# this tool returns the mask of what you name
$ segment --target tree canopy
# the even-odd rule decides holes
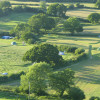
[[[28,22],[31,27],[33,31],[38,32],[39,32],[40,28],[41,29],[49,30],[55,27],[55,22],[53,18],[49,18],[46,14],[39,13],[41,14],[34,15],[30,18]]]
[[[82,32],[83,30],[83,29],[82,25],[81,25],[79,20],[75,17],[71,17],[69,18],[65,21],[63,25],[64,27],[64,31],[68,31],[71,32],[72,36],[75,32]]]
[[[63,59],[62,56],[58,55],[59,52],[57,48],[50,44],[39,44],[41,45],[36,45],[31,49],[26,52],[23,57],[24,62],[25,61],[29,61],[36,62],[44,61],[52,65],[53,66],[60,66],[62,62]]]
[[[70,88],[71,85],[73,85],[74,73],[75,75],[74,71],[73,71],[70,69],[65,69],[64,71],[60,71],[52,73],[49,75],[49,85],[50,85],[52,89],[56,90],[59,94],[61,96],[63,96],[64,91]]]
[[[94,5],[98,8],[100,8],[100,0],[97,0],[96,4]]]
[[[39,62],[41,63],[36,63],[30,67],[29,66],[29,71],[26,75],[22,75],[21,78],[21,86],[20,87],[21,91],[26,92],[28,92],[29,88],[29,84],[30,86],[30,92],[32,93],[36,93],[38,95],[42,95],[45,90],[47,87],[46,80],[48,76],[48,72],[49,74],[52,70],[51,66],[48,64],[44,62]]]
[[[55,4],[51,4],[48,8],[47,10],[47,14],[54,16],[64,17],[67,10],[67,8],[64,4],[60,4],[56,3]]]

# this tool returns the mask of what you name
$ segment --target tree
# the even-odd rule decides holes
[[[88,16],[88,20],[92,23],[95,24],[93,23],[98,23],[100,19],[100,14],[98,13],[92,13]]]
[[[59,93],[60,97],[62,97],[65,90],[69,89],[72,84],[73,86],[74,73],[75,72],[70,69],[65,69],[64,71],[60,71],[52,73],[49,75],[49,84],[51,87],[51,88],[55,90]]]
[[[64,27],[64,31],[68,31],[72,33],[70,34],[72,35],[76,32],[82,32],[83,30],[83,28],[79,21],[76,17],[73,17],[69,18],[65,21],[63,25]]]
[[[81,100],[85,99],[85,97],[84,93],[81,89],[76,87],[73,87],[69,89],[68,93],[71,99],[72,100]]]
[[[0,1],[0,8],[10,8],[11,6],[11,5],[9,1]]]
[[[52,70],[51,66],[48,64],[44,62],[39,62],[41,63],[36,63],[30,67],[29,66],[29,71],[26,75],[22,75],[21,78],[21,83],[20,90],[24,92],[27,92],[28,94],[29,86],[30,84],[30,91],[31,93],[35,93],[37,95],[43,95],[43,92],[44,94],[47,87],[47,82],[46,84],[47,81],[46,80],[48,76],[48,72],[49,74]]]
[[[48,8],[47,10],[47,14],[54,16],[64,17],[66,12],[67,8],[65,5],[56,3],[55,4],[51,4]]]
[[[100,0],[97,0],[96,4],[94,5],[98,8],[100,8]]]
[[[38,15],[33,15],[29,20],[29,22],[28,22],[31,27],[33,31],[39,33],[40,29],[50,30],[51,29],[54,27],[55,27],[55,22],[53,18],[49,18],[46,14],[36,14]]]
[[[26,61],[39,62],[44,61],[52,65],[53,66],[60,66],[62,64],[62,60],[63,60],[62,56],[58,55],[59,52],[57,48],[52,45],[48,44],[39,44],[41,45],[37,45],[35,46],[31,49],[26,52],[23,57],[23,60]]]

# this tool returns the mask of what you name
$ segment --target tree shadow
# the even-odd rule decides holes
[[[73,70],[76,72],[76,76],[78,79],[78,80],[90,83],[96,84],[100,84],[100,73],[99,75],[100,71],[100,67],[99,69],[100,61],[99,63],[100,59],[100,53],[99,53],[95,55],[94,54],[93,59],[88,59],[83,61],[76,65],[72,65],[71,68]]]

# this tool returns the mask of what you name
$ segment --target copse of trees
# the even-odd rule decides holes
[[[58,17],[56,16],[61,17],[65,17],[65,14],[67,10],[67,7],[63,4],[53,3],[55,4],[52,4],[48,7],[47,12],[47,14],[53,16]]]
[[[92,13],[88,16],[88,19],[91,23],[96,24],[94,23],[99,23],[100,18],[100,14],[98,13]]]
[[[64,29],[64,31],[68,31],[71,32],[71,35],[74,35],[75,32],[82,32],[83,30],[83,29],[82,25],[81,25],[79,20],[75,17],[71,17],[69,18],[65,21],[63,25]]]

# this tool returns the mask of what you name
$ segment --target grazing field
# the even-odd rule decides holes
[[[11,43],[12,41],[16,41],[14,40],[6,40],[0,39],[0,73],[8,72],[9,73],[15,73],[22,70],[27,70],[27,66],[30,65],[30,62],[24,62],[23,63],[22,58],[25,52],[31,48],[33,46],[26,45],[28,46],[23,46],[22,43],[17,41],[17,45],[16,46],[12,46]]]
[[[13,14],[3,17],[0,18],[0,32],[5,32],[9,31],[15,26],[19,23],[27,22],[28,20],[34,13],[13,13]]]
[[[99,13],[100,11],[100,10],[96,9],[92,9],[82,8],[80,9],[70,10],[69,9],[66,13],[67,16],[71,16],[81,18],[87,19],[88,15],[92,13]]]
[[[71,66],[68,67],[71,68],[76,72],[75,77],[76,75],[76,80],[75,84],[78,86],[85,92],[86,98],[85,100],[87,100],[92,96],[100,96],[99,93],[100,95],[100,67],[99,69],[100,61],[100,51],[97,51],[97,48],[100,47],[100,38],[81,37],[69,36],[51,35],[50,35],[43,35],[45,36],[40,39],[44,41],[47,43],[55,44],[59,45],[62,44],[66,45],[70,45],[83,48],[88,52],[88,46],[91,45],[93,46],[92,55],[93,53],[93,59],[91,59],[85,60],[79,63],[75,64]],[[26,62],[26,63],[21,61],[22,56],[26,51],[32,47],[32,44],[31,46],[27,45],[26,46],[22,46],[21,42],[18,42],[18,46],[10,46],[10,42],[13,40],[4,40],[0,39],[0,44],[1,42],[0,48],[1,52],[0,52],[2,55],[0,59],[1,64],[0,67],[3,72],[3,68],[6,68],[4,69],[9,71],[7,72],[13,71],[11,72],[15,72],[19,70],[26,70],[29,68],[26,66],[30,65],[30,62]],[[15,86],[19,84],[17,80],[17,84],[15,80],[15,82],[4,84],[5,85]],[[59,69],[62,70],[64,69]],[[9,100],[8,98],[7,100]],[[2,58],[4,59],[1,59]]]

